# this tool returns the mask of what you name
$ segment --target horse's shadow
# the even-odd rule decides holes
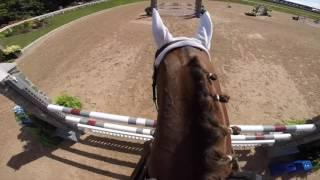
[[[150,18],[152,17],[146,14],[142,14],[144,15],[141,15],[137,18],[135,19],[137,20],[149,18]]]
[[[251,152],[251,150],[241,150],[236,152],[239,160],[241,162],[246,162],[245,165],[242,166],[242,169],[246,171],[251,171],[255,172],[259,174],[265,174],[266,172],[267,167],[268,163],[267,156],[267,152],[265,148],[261,147],[257,147],[256,149],[255,147],[255,153]]]
[[[42,157],[47,157],[54,160],[82,169],[89,171],[109,177],[117,179],[129,179],[129,176],[112,172],[107,170],[92,167],[86,164],[68,159],[68,157],[61,157],[52,153],[58,149],[62,149],[65,151],[88,158],[108,163],[131,168],[135,168],[136,163],[126,161],[103,156],[102,155],[77,149],[71,146],[75,144],[75,142],[69,141],[64,141],[57,146],[53,147],[48,147],[43,145],[35,139],[31,132],[26,129],[28,128],[22,127],[20,133],[17,137],[19,140],[26,143],[24,146],[24,151],[11,157],[7,164],[7,165],[15,170],[19,170],[23,166],[28,164]],[[99,137],[90,135],[85,138],[79,141],[79,143],[90,146],[126,153],[138,155],[142,155],[143,144],[130,142],[124,142],[119,140],[106,138],[107,137]]]
[[[246,164],[242,166],[242,170],[245,171],[251,171],[261,175],[263,175],[264,179],[277,179],[288,180],[294,178],[296,178],[303,179],[307,177],[307,173],[302,173],[298,174],[294,173],[295,174],[289,174],[281,176],[271,176],[269,170],[268,171],[268,166],[270,162],[268,158],[267,149],[268,148],[261,147],[257,147],[256,149],[255,147],[255,152],[253,153],[249,150],[241,151],[237,152],[238,157],[240,162],[245,160]]]

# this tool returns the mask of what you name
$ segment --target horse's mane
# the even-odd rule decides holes
[[[194,128],[199,137],[199,147],[198,151],[202,153],[202,157],[201,161],[203,170],[201,169],[203,175],[202,179],[214,179],[219,178],[220,171],[225,171],[226,163],[220,163],[227,161],[225,154],[220,151],[216,148],[223,138],[228,135],[228,130],[219,125],[218,121],[214,115],[214,112],[218,111],[214,106],[214,99],[211,93],[210,87],[211,83],[208,77],[209,73],[202,67],[199,60],[197,56],[196,56],[191,59],[188,65],[190,69],[191,76],[194,82],[194,101],[193,108],[196,115],[192,123],[195,128]]]

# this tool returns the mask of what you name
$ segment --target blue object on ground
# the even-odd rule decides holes
[[[294,163],[297,169],[297,171],[306,172],[311,171],[313,168],[312,162],[309,160],[296,160],[298,161],[294,161]]]
[[[308,160],[298,160],[296,161],[284,163],[280,163],[270,164],[269,166],[270,174],[273,176],[279,176],[284,174],[288,174],[298,172],[307,172],[311,170],[312,170],[313,166],[312,167],[312,162]]]
[[[277,176],[288,173],[292,173],[296,171],[296,167],[294,163],[280,163],[278,164],[273,164],[269,165],[270,174],[273,176]]]
[[[25,125],[29,126],[27,125],[32,125],[33,123],[25,112],[23,108],[20,106],[16,105],[13,109],[14,112],[17,117],[21,120],[21,124]]]
[[[28,118],[24,118],[22,121],[23,126],[24,125],[28,125],[26,126],[30,125],[33,125],[33,122]]]
[[[13,110],[16,114],[20,114],[25,112],[24,111],[22,107],[17,105],[15,106],[14,106]]]

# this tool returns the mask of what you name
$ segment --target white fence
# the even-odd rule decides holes
[[[110,0],[98,0],[91,2],[75,6],[74,6],[59,10],[49,13],[38,16],[28,19],[22,21],[6,26],[1,29],[0,28],[0,33],[6,30],[11,28],[22,24],[29,21],[36,20],[40,20],[52,17],[60,14],[64,14],[66,12],[78,9],[89,6],[104,2],[108,1]]]

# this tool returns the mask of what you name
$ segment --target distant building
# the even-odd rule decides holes
[[[305,5],[300,4],[292,2],[285,0],[271,0],[272,2],[286,5],[297,8],[306,10],[307,11],[315,12],[316,13],[320,13],[320,9],[319,9]]]
[[[311,10],[315,12],[320,12],[320,9],[314,8]]]

